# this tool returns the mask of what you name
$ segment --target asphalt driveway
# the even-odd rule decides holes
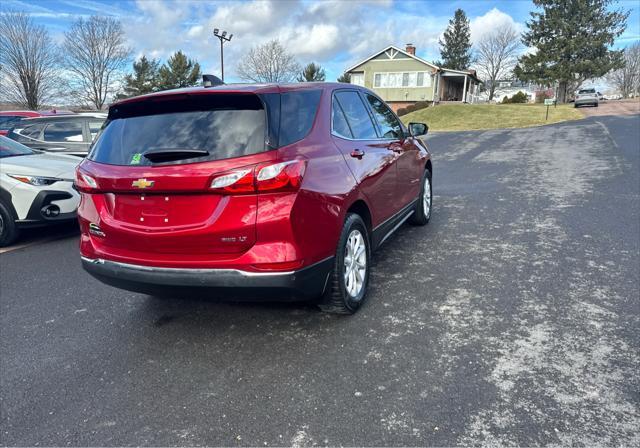
[[[204,299],[164,300],[117,290],[98,283],[81,271],[75,236],[0,254],[0,441],[2,445],[297,445],[566,445],[640,445],[640,116],[622,117],[593,117],[575,122],[537,128],[438,134],[427,139],[434,154],[435,207],[432,222],[425,228],[403,227],[376,256],[369,301],[355,317],[328,316],[306,305],[226,304]]]

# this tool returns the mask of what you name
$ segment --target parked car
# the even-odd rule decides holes
[[[274,297],[282,300],[317,299],[325,311],[353,314],[365,300],[371,269],[371,253],[406,221],[419,225],[428,224],[432,208],[430,153],[419,137],[427,132],[426,124],[413,123],[407,128],[377,95],[363,87],[334,83],[303,83],[285,85],[232,85],[194,88],[146,95],[111,105],[107,124],[76,172],[76,186],[82,197],[78,213],[81,230],[80,250],[84,269],[103,282],[120,288],[157,295],[194,293],[221,294],[225,297]]]
[[[0,135],[7,135],[9,131],[13,128],[15,124],[24,118],[57,115],[73,114],[74,112],[54,110],[47,111],[0,111]]]
[[[63,116],[50,116],[24,119],[15,124],[7,136],[31,148],[50,152],[61,153],[85,157],[92,141],[101,128],[107,116],[105,113],[83,113]]]
[[[0,247],[11,244],[18,236],[20,228],[47,225],[76,219],[76,212],[80,197],[73,187],[75,169],[79,161],[77,157],[50,154],[33,150],[4,136],[0,136]]]
[[[588,88],[586,89],[580,89],[576,95],[574,107],[578,107],[584,105],[590,105],[598,107],[599,101],[598,94],[594,88]]]

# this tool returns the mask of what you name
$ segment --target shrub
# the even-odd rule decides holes
[[[525,92],[519,91],[510,98],[509,98],[505,96],[503,99],[502,104],[510,104],[527,103],[528,99],[528,98]]]
[[[403,108],[399,108],[397,112],[397,116],[402,116],[414,111],[423,109],[429,107],[430,103],[432,102],[424,101],[420,101],[408,106],[407,106]]]
[[[535,102],[538,103],[544,103],[544,99],[549,99],[554,97],[554,93],[552,89],[549,89],[541,91],[536,91],[535,94]]]

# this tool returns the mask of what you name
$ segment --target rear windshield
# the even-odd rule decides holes
[[[29,148],[4,136],[0,136],[0,158],[35,154],[35,152]]]
[[[89,159],[102,163],[118,165],[152,165],[189,163],[232,158],[261,152],[266,149],[266,115],[261,100],[255,95],[229,95],[201,95],[173,97],[168,102],[162,97],[116,106],[110,110],[108,121],[92,147]],[[158,157],[159,153],[170,154],[170,159]]]
[[[582,89],[577,93],[582,94],[591,94],[595,93],[595,89]]]
[[[21,116],[0,116],[0,130],[4,131],[9,130],[14,127],[15,124],[19,122],[22,118]]]

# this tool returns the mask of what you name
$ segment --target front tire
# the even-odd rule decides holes
[[[19,231],[13,218],[7,207],[0,201],[0,247],[4,247],[9,245],[15,241],[18,237]]]
[[[425,170],[422,180],[422,185],[420,193],[415,206],[414,212],[409,219],[409,222],[414,225],[421,226],[427,225],[431,217],[432,203],[433,198],[432,193],[431,174],[429,170]]]
[[[371,252],[369,236],[365,223],[359,215],[350,212],[346,218],[338,243],[333,271],[322,301],[319,305],[322,311],[337,314],[354,314],[366,300],[371,260]]]

